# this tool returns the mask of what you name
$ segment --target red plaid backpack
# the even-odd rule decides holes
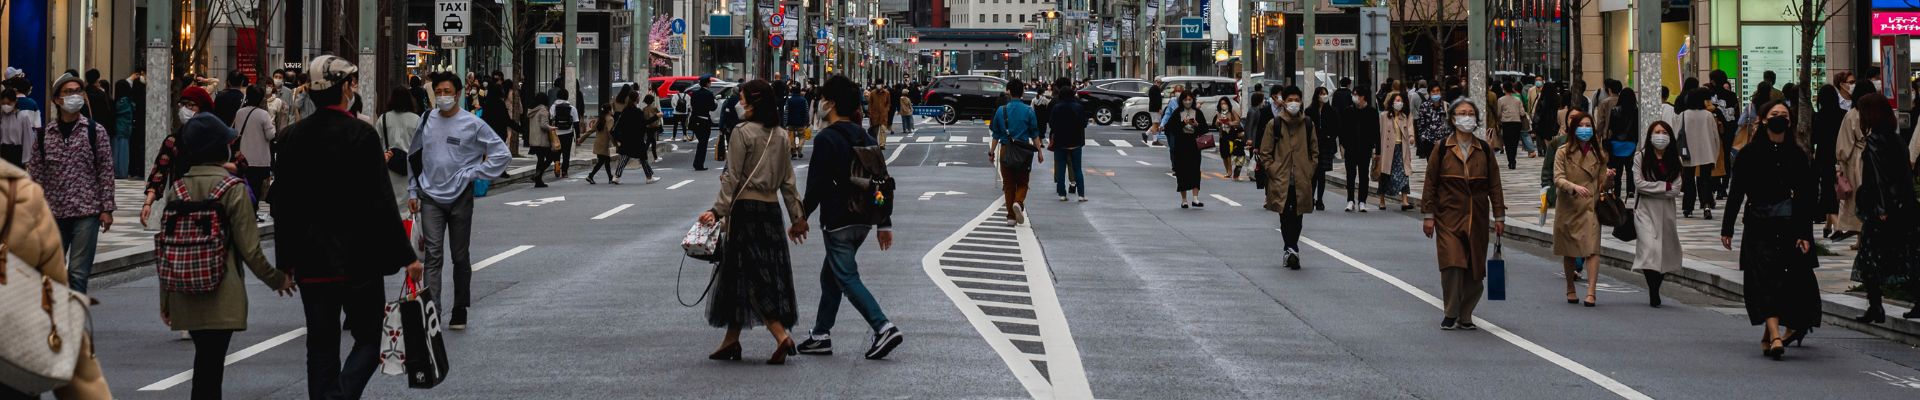
[[[161,221],[161,232],[154,237],[159,281],[163,291],[193,294],[211,292],[219,286],[224,276],[227,255],[226,216],[220,199],[228,189],[245,182],[228,175],[212,192],[207,199],[195,200],[190,197],[183,182],[172,183],[178,199],[167,203]]]

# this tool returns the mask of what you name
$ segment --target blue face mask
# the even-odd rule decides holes
[[[1429,98],[1433,101],[1437,101],[1441,100],[1442,96],[1440,95],[1430,95]]]
[[[1576,138],[1581,141],[1588,141],[1592,139],[1594,135],[1594,129],[1591,127],[1576,127],[1575,134]]]

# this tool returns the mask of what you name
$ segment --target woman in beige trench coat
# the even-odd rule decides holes
[[[1379,118],[1380,132],[1377,153],[1373,164],[1378,171],[1380,187],[1377,193],[1380,200],[1379,209],[1385,211],[1388,198],[1397,196],[1400,202],[1402,211],[1411,211],[1414,205],[1408,201],[1409,177],[1413,164],[1415,139],[1412,114],[1408,111],[1404,94],[1397,92],[1392,92],[1382,101],[1386,108]]]
[[[1553,249],[1555,255],[1562,257],[1568,304],[1581,303],[1575,296],[1574,280],[1577,275],[1575,267],[1581,258],[1585,265],[1597,266],[1601,228],[1594,211],[1598,198],[1611,184],[1612,171],[1607,168],[1607,156],[1602,147],[1591,116],[1578,113],[1568,127],[1569,142],[1557,149],[1555,157],[1555,187],[1559,191],[1556,202]],[[1583,303],[1588,307],[1596,306],[1597,268],[1587,268],[1588,293]]]
[[[1280,214],[1287,268],[1296,270],[1300,269],[1298,243],[1304,215],[1311,212],[1312,184],[1319,158],[1325,156],[1320,154],[1314,125],[1303,110],[1300,89],[1291,86],[1283,89],[1281,111],[1277,118],[1268,125],[1258,147],[1258,156],[1267,181],[1265,209]]]
[[[1438,264],[1442,276],[1444,309],[1443,330],[1476,330],[1472,314],[1482,292],[1489,233],[1496,235],[1504,233],[1505,202],[1499,172],[1490,144],[1472,133],[1482,123],[1478,105],[1462,99],[1448,108],[1454,133],[1436,145],[1429,158],[1421,203],[1424,235],[1435,239]]]
[[[1661,306],[1660,290],[1666,274],[1678,272],[1682,261],[1682,246],[1677,233],[1678,214],[1675,202],[1680,192],[1682,166],[1673,128],[1664,122],[1656,121],[1651,123],[1645,136],[1647,143],[1636,153],[1640,179],[1636,180],[1635,189],[1638,196],[1635,201],[1633,217],[1637,236],[1635,257],[1631,268],[1642,273],[1646,280],[1649,291],[1649,306],[1656,308]]]

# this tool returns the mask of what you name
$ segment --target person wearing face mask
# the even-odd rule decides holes
[[[1809,168],[1807,153],[1793,140],[1791,110],[1783,104],[1777,102],[1763,106],[1766,135],[1742,149],[1735,161],[1725,218],[1722,222],[1720,240],[1725,249],[1732,250],[1737,220],[1745,222],[1738,258],[1744,280],[1745,307],[1751,324],[1763,327],[1763,355],[1779,360],[1785,354],[1785,344],[1801,340],[1808,331],[1821,323],[1821,293],[1814,272],[1818,262],[1812,248],[1812,222],[1818,214],[1817,189]],[[1745,219],[1740,218],[1742,209],[1748,211]]]
[[[1920,218],[1920,203],[1915,199],[1913,165],[1904,161],[1911,161],[1906,142],[1899,133],[1896,116],[1884,97],[1876,92],[1862,97],[1859,103],[1864,122],[1870,129],[1862,159],[1862,179],[1856,196],[1858,218],[1862,220],[1864,233],[1861,237],[1861,250],[1856,257],[1853,280],[1861,283],[1867,294],[1869,305],[1866,315],[1853,319],[1861,323],[1878,323],[1886,321],[1882,302],[1883,291],[1888,287],[1910,293],[1917,287],[1914,283],[1915,274],[1920,272],[1920,254],[1913,249]],[[1910,311],[1901,316],[1908,319],[1920,318],[1920,311]]]
[[[1660,289],[1666,275],[1680,271],[1683,250],[1677,231],[1676,195],[1681,186],[1679,182],[1682,172],[1679,149],[1674,143],[1673,129],[1664,121],[1655,121],[1650,124],[1647,134],[1648,145],[1636,153],[1636,161],[1639,165],[1640,178],[1635,185],[1637,195],[1633,208],[1634,227],[1637,236],[1635,255],[1631,269],[1642,273],[1647,283],[1650,307],[1661,307]]]
[[[473,218],[474,181],[499,176],[505,171],[509,158],[507,145],[482,119],[457,106],[460,85],[453,75],[442,73],[433,79],[435,109],[429,113],[408,154],[417,157],[414,180],[410,188],[409,210],[420,213],[421,240],[426,261],[424,281],[435,299],[446,293],[441,284],[442,254],[450,250],[453,263],[454,299],[448,328],[463,331],[467,325],[467,309],[471,303],[470,283],[472,268],[468,252]]]
[[[84,293],[88,290],[98,234],[109,230],[113,224],[112,212],[116,209],[110,136],[105,127],[95,122],[84,113],[87,93],[83,82],[73,76],[64,76],[51,87],[57,96],[53,102],[58,114],[30,146],[31,155],[26,168],[35,181],[47,189],[46,198],[56,220],[68,257],[69,286],[75,291]]]
[[[1600,250],[1601,228],[1594,209],[1599,197],[1612,186],[1614,171],[1607,168],[1609,156],[1591,118],[1583,115],[1572,122],[1569,142],[1555,150],[1555,187],[1558,191],[1555,212],[1553,251],[1556,256],[1562,257],[1569,304],[1579,302],[1588,307],[1596,306],[1598,268],[1585,268],[1588,293],[1584,301],[1577,300],[1574,285],[1577,266],[1597,265],[1597,255]]]
[[[1314,121],[1304,113],[1301,103],[1301,91],[1296,87],[1288,86],[1283,89],[1280,97],[1281,109],[1276,118],[1268,125],[1256,150],[1265,179],[1265,209],[1279,214],[1282,233],[1286,268],[1296,270],[1301,269],[1298,240],[1303,226],[1303,216],[1313,211],[1306,202],[1312,195],[1312,181],[1318,172],[1319,158],[1329,156],[1320,152],[1319,139]]]
[[[1380,145],[1381,113],[1374,106],[1365,91],[1351,93],[1352,103],[1341,115],[1349,121],[1342,121],[1346,131],[1340,133],[1339,144],[1342,151],[1342,163],[1345,168],[1348,204],[1345,210],[1349,212],[1368,212],[1365,208],[1371,189],[1368,181],[1374,178],[1374,169],[1370,167]]]
[[[33,140],[34,134],[33,122],[29,113],[19,111],[14,89],[7,87],[0,87],[0,158],[13,165],[20,166],[25,164],[24,157],[25,144]]]
[[[1866,149],[1866,134],[1872,127],[1863,125],[1861,111],[1862,103],[1858,100],[1868,94],[1876,93],[1873,88],[1878,86],[1869,83],[1868,87],[1859,87],[1850,92],[1854,97],[1853,106],[1842,116],[1836,136],[1835,147],[1836,183],[1844,181],[1855,190],[1862,181],[1862,157]],[[1835,242],[1843,241],[1859,234],[1863,223],[1856,215],[1857,205],[1852,192],[1836,191],[1837,209],[1829,226],[1833,231],[1830,239]],[[1869,71],[1877,74],[1877,68]]]
[[[1472,315],[1483,289],[1489,235],[1503,235],[1506,208],[1498,165],[1489,143],[1473,133],[1479,128],[1481,115],[1478,105],[1470,101],[1457,101],[1449,107],[1453,133],[1437,145],[1427,165],[1421,205],[1424,235],[1435,239],[1438,266],[1441,273],[1444,316],[1440,327],[1444,330],[1477,330]]]
[[[1333,156],[1339,151],[1340,135],[1343,129],[1339,121],[1342,109],[1331,102],[1332,98],[1325,87],[1316,89],[1311,105],[1306,108],[1306,114],[1315,124],[1319,154],[1324,155],[1317,159],[1318,164],[1312,182],[1313,197],[1312,202],[1316,211],[1324,209],[1323,197],[1325,193],[1326,175],[1334,169]]]
[[[1202,177],[1200,161],[1202,157],[1196,138],[1208,134],[1210,126],[1197,100],[1197,95],[1191,91],[1180,96],[1171,115],[1175,122],[1167,127],[1168,147],[1172,161],[1172,167],[1176,182],[1176,192],[1180,193],[1181,199],[1180,208],[1204,207],[1200,192]]]
[[[1412,168],[1414,135],[1413,121],[1408,112],[1405,96],[1398,92],[1391,92],[1386,96],[1387,110],[1379,116],[1378,149],[1373,162],[1379,172],[1379,210],[1385,210],[1388,198],[1397,196],[1400,202],[1402,211],[1410,211],[1413,207],[1407,197],[1410,191],[1408,171]]]

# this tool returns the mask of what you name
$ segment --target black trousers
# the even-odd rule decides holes
[[[4,159],[6,162],[25,168],[24,160],[24,145],[0,145],[0,159]]]
[[[1355,159],[1345,160],[1347,195],[1350,201],[1356,202],[1363,207],[1370,195],[1369,181],[1371,173],[1370,167],[1371,157],[1359,157]]]
[[[1524,135],[1524,124],[1519,122],[1502,122],[1500,127],[1504,146],[1503,151],[1506,155],[1510,170],[1517,168],[1517,154],[1524,149],[1521,149],[1522,135]]]
[[[730,140],[731,131],[731,127],[722,126],[719,130],[720,135],[717,137],[716,150],[716,161],[722,161],[723,166],[725,160],[728,156],[727,147]]]
[[[1288,204],[1280,215],[1282,229],[1284,250],[1295,254],[1299,252],[1299,239],[1303,226],[1303,215],[1298,213],[1296,208],[1301,205],[1293,198],[1294,189],[1290,186],[1288,190]]]
[[[551,168],[552,157],[553,151],[544,147],[538,148],[528,148],[529,152],[533,154],[536,159],[535,170],[532,179],[536,185],[545,185],[545,181],[544,177],[548,174]]]
[[[614,172],[613,167],[611,164],[611,156],[607,155],[596,155],[592,168],[587,176],[588,179],[592,179],[592,177],[604,168],[606,169],[608,179],[610,180],[614,178]]]
[[[354,278],[348,281],[321,283],[300,283],[301,299],[308,329],[307,346],[307,376],[310,399],[359,399],[369,380],[378,368],[385,297],[383,280],[377,278]],[[344,324],[354,341],[343,362],[339,351],[344,313]]]
[[[1700,166],[1683,168],[1681,175],[1683,196],[1681,205],[1684,213],[1689,213],[1695,209],[1695,205],[1699,204],[1705,209],[1711,210],[1715,208],[1714,187],[1717,179],[1711,176],[1713,165]]]
[[[562,134],[558,136],[561,146],[557,154],[553,156],[553,161],[559,161],[561,174],[562,176],[570,175],[570,171],[572,155],[575,144],[574,140],[575,134]]]
[[[1609,168],[1614,171],[1613,183],[1616,193],[1630,193],[1634,192],[1633,188],[1637,178],[1634,175],[1635,167],[1632,156],[1627,157],[1613,157],[1609,159]]]
[[[702,170],[706,169],[705,165],[711,132],[707,124],[698,120],[689,122],[688,126],[697,140],[697,148],[693,162],[693,168],[697,170]]]
[[[251,192],[253,204],[257,206],[259,202],[265,194],[264,191],[266,182],[272,175],[272,167],[263,167],[249,166],[241,173]]]
[[[1319,205],[1323,203],[1322,200],[1324,196],[1326,188],[1328,171],[1320,168],[1316,168],[1312,181],[1314,197],[1314,204]],[[1324,158],[1329,155],[1323,155]]]
[[[221,400],[224,373],[225,359],[234,331],[228,330],[195,330],[188,332],[194,344],[195,351],[193,365],[194,370],[192,378],[191,400]]]

